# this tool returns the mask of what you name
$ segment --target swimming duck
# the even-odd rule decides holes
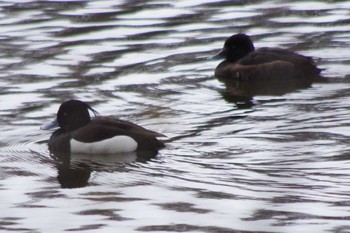
[[[56,120],[50,124],[42,126],[42,129],[49,129],[59,125],[59,128],[53,133],[48,142],[50,152],[57,152],[87,154],[103,154],[126,153],[138,151],[157,151],[165,145],[160,141],[156,137],[166,137],[162,134],[158,133],[146,129],[133,123],[115,118],[111,116],[100,117],[98,112],[86,103],[78,100],[69,100],[61,104],[57,113]],[[96,117],[90,118],[89,109]]]
[[[213,58],[222,58],[226,59],[218,65],[215,71],[215,76],[221,80],[250,81],[260,81],[262,82],[276,80],[282,84],[287,81],[289,86],[292,79],[301,83],[292,83],[292,84],[304,86],[313,82],[320,75],[321,69],[317,68],[312,58],[284,49],[278,48],[265,48],[255,49],[254,45],[250,37],[244,34],[237,34],[230,37],[226,40],[223,49]]]

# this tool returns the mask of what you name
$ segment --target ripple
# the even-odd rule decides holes
[[[183,1],[77,1],[64,2],[2,2],[3,13],[0,19],[1,44],[0,57],[0,118],[3,123],[0,138],[0,178],[1,200],[0,229],[7,231],[27,231],[50,232],[54,227],[58,231],[77,231],[96,230],[103,232],[118,228],[122,232],[157,231],[250,232],[319,232],[348,230],[349,157],[348,142],[349,111],[348,48],[350,34],[348,24],[349,2],[287,1],[219,1],[205,0]],[[284,47],[316,58],[329,82],[315,83],[312,87],[277,96],[256,96],[251,99],[238,99],[228,95],[224,84],[213,78],[213,71],[219,62],[205,60],[222,48],[225,38],[235,33],[251,34],[257,47]],[[70,98],[78,98],[88,102],[103,115],[114,115],[167,135],[167,147],[151,160],[138,160],[135,155],[124,155],[123,159],[110,156],[62,156],[50,155],[46,144],[51,132],[39,131],[39,125],[55,116],[59,103]],[[57,216],[68,221],[59,221],[47,216]]]

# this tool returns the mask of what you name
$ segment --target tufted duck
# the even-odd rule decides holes
[[[133,123],[115,118],[110,116],[104,117],[100,116],[95,110],[86,103],[78,100],[68,100],[61,105],[57,113],[57,117],[53,124],[43,126],[42,129],[48,129],[58,125],[60,128],[55,131],[50,138],[48,143],[50,152],[65,152],[87,154],[104,154],[125,153],[137,151],[157,151],[165,145],[156,138],[165,136],[163,135],[146,129]],[[91,119],[89,110],[93,112],[95,117]]]
[[[237,79],[241,80],[258,79],[284,79],[288,78],[303,79],[307,79],[311,80],[318,77],[322,69],[317,68],[311,57],[307,57],[285,49],[275,48],[265,48],[255,49],[252,41],[249,36],[242,34],[237,34],[228,38],[225,42],[224,47],[214,58],[224,58],[225,60],[218,65],[215,71],[215,76],[221,79]]]

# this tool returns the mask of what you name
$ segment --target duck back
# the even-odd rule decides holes
[[[242,81],[262,80],[260,81],[287,79],[308,80],[311,82],[320,75],[321,69],[317,68],[312,58],[301,55],[284,49],[274,48],[261,48],[240,59],[236,62],[232,62],[225,60],[219,64],[215,71],[215,76],[221,79],[236,79]]]

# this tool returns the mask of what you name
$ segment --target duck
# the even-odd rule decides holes
[[[290,89],[310,86],[313,82],[321,77],[320,74],[322,70],[317,67],[312,57],[305,56],[289,50],[280,48],[269,48],[265,47],[256,49],[250,36],[243,34],[234,34],[225,41],[223,49],[212,58],[217,59],[225,59],[215,68],[215,77],[224,82],[229,83],[232,87],[232,82],[238,83],[242,86],[247,85],[245,89],[249,87],[255,89],[264,87],[268,90],[275,89],[280,87]]]
[[[157,151],[165,146],[163,142],[158,139],[158,137],[165,137],[165,135],[149,130],[131,122],[119,119],[113,116],[102,116],[87,103],[79,100],[72,99],[62,103],[58,110],[56,118],[53,122],[44,125],[40,128],[45,130],[59,127],[49,138],[48,145],[50,152],[55,152],[75,154],[88,154],[92,155],[101,154],[107,154],[130,153],[140,151]],[[89,110],[95,115],[92,119],[89,113]]]

